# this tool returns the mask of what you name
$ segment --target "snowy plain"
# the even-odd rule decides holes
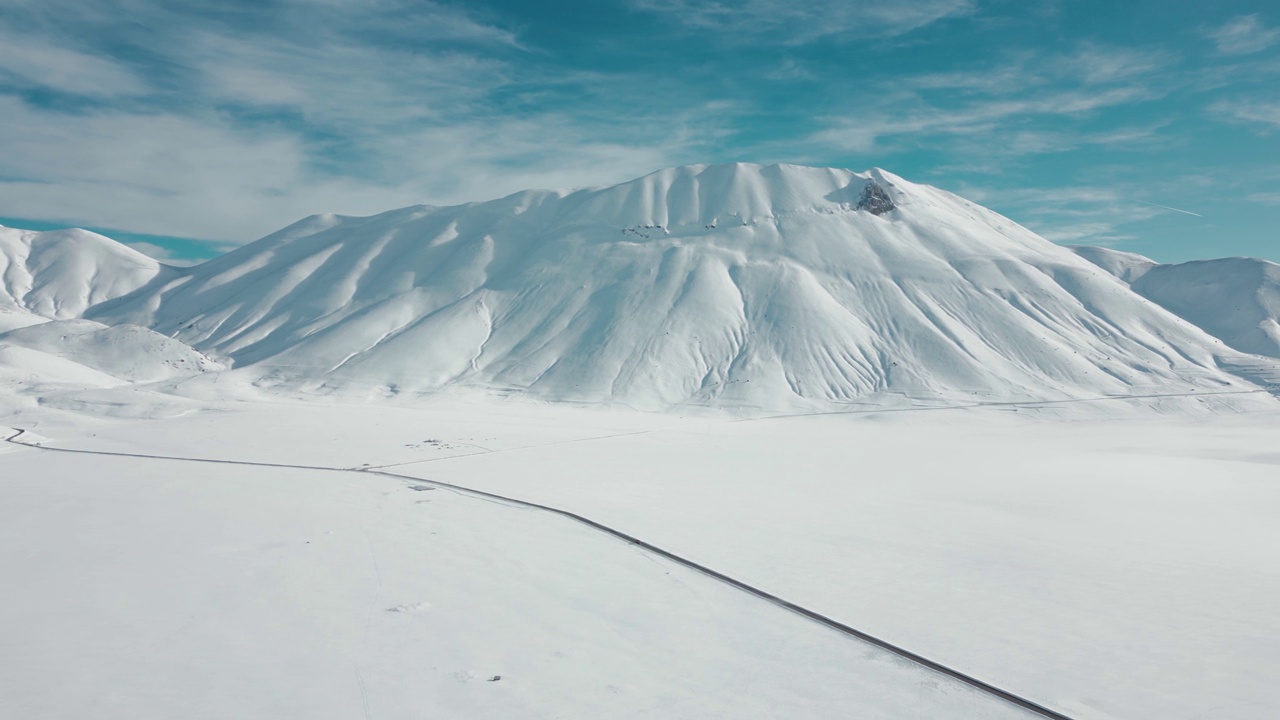
[[[1272,680],[1280,659],[1280,531],[1272,520],[1280,509],[1280,413],[1261,411],[1220,416],[1187,406],[1153,416],[1144,408],[1014,406],[758,419],[643,413],[456,395],[427,408],[272,400],[214,402],[119,388],[76,392],[11,409],[3,423],[28,430],[22,441],[92,451],[387,471],[484,490],[578,512],[1082,720],[1139,717],[1272,717],[1278,707]],[[3,715],[17,717],[280,717],[422,717],[1018,717],[1016,709],[566,519],[366,472],[290,469],[57,453],[8,443],[0,457],[3,568],[11,589],[6,600]]]

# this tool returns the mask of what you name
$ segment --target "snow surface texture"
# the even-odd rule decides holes
[[[1280,265],[1265,260],[1249,258],[1229,258],[1194,261],[1178,264],[1159,264],[1142,256],[1099,248],[1079,247],[1076,252],[1128,283],[1134,291],[1200,327],[1233,348],[1243,352],[1280,358]]]
[[[1199,328],[1145,300],[1090,262],[983,208],[944,191],[908,182],[886,172],[737,164],[674,168],[610,188],[569,191],[526,191],[496,201],[445,208],[416,206],[369,217],[315,216],[184,273],[90,309],[92,320],[148,326],[213,356],[230,358],[261,384],[372,395],[414,395],[452,386],[510,389],[554,400],[623,402],[648,408],[699,405],[754,408],[810,407],[875,396],[984,399],[1060,399],[1109,395],[1238,391],[1258,387],[1223,369],[1221,359],[1239,355]]]

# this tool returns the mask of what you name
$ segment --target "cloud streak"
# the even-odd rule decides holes
[[[552,95],[588,91],[610,97],[640,84],[594,73],[548,76],[522,62],[531,52],[513,32],[442,4],[401,0],[281,0],[241,6],[242,13],[227,13],[222,5],[196,0],[179,6],[133,0],[108,0],[85,8],[60,0],[26,7],[25,26],[46,29],[41,40],[25,39],[24,65],[1,53],[33,85],[65,95],[129,96],[109,106],[94,103],[69,112],[0,91],[0,155],[6,159],[0,186],[0,214],[43,218],[164,235],[249,240],[305,215],[325,210],[362,215],[420,202],[449,203],[496,196],[533,186],[585,185],[629,178],[661,166],[698,159],[697,138],[712,136],[724,104],[650,104],[622,127],[588,112],[565,112],[562,105],[510,107],[532,101],[503,97],[513,86]],[[65,27],[90,27],[113,44],[143,47],[161,73],[144,83],[89,37],[58,37]],[[54,44],[78,41],[84,52],[60,52]],[[55,74],[44,61],[52,56],[70,71]],[[147,17],[141,26],[111,18]],[[83,23],[55,23],[59,13]]]
[[[146,93],[151,89],[126,66],[113,60],[44,42],[33,41],[16,33],[0,31],[0,79],[7,79],[10,84],[29,88],[46,88],[61,92],[98,98],[138,96]]]
[[[878,0],[812,0],[802,3],[779,0],[727,0],[719,2],[703,2],[699,0],[631,0],[631,6],[638,11],[660,15],[673,24],[693,30],[714,32],[727,42],[770,42],[793,45],[823,38],[859,39],[877,36],[896,37],[947,18],[966,15],[977,9],[974,0],[915,0],[911,2],[882,2]]]
[[[1267,28],[1258,14],[1253,14],[1234,18],[1209,33],[1219,52],[1228,55],[1240,55],[1256,53],[1280,43],[1280,29]]]
[[[1155,203],[1138,200],[1139,203],[1170,211],[1200,218],[1204,218],[1205,216],[1201,214],[1181,209]]]
[[[1280,129],[1280,102],[1262,102],[1254,100],[1220,100],[1210,106],[1210,111],[1220,117],[1232,122],[1262,127],[1266,131]]]
[[[1086,145],[1140,144],[1154,134],[1161,124],[1093,131],[1044,130],[1028,124],[1049,119],[1078,120],[1104,110],[1158,99],[1169,92],[1149,79],[1168,61],[1164,53],[1084,44],[1072,53],[1024,53],[999,64],[967,70],[928,74],[880,83],[878,102],[845,117],[828,117],[825,128],[807,138],[811,145],[839,147],[861,153],[885,150],[884,142],[896,139],[918,142],[923,138],[940,137],[973,141],[968,148],[991,155],[1024,155],[1067,150]]]

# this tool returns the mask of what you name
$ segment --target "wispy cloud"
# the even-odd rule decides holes
[[[811,80],[815,79],[815,75],[796,60],[793,58],[785,58],[776,67],[765,74],[766,79],[783,81],[804,80]]]
[[[1235,18],[1208,33],[1220,53],[1232,55],[1252,54],[1264,50],[1280,42],[1280,29],[1268,28],[1256,13]]]
[[[914,0],[910,2],[883,2],[879,0],[812,0],[800,3],[783,0],[728,0],[721,2],[704,2],[700,0],[630,0],[631,6],[637,10],[661,15],[678,25],[691,29],[716,31],[727,41],[774,41],[779,44],[797,44],[820,38],[843,36],[848,38],[891,37],[904,34],[946,18],[965,15],[977,9],[975,0]]]
[[[1147,222],[1163,216],[1176,217],[1183,215],[1204,218],[1201,214],[1139,199],[1143,195],[1163,196],[1171,193],[1165,186],[1145,187],[1128,182],[1119,182],[1115,186],[1091,185],[1034,188],[962,185],[956,190],[963,196],[991,206],[1018,219],[1023,224],[1049,240],[1065,244],[1086,244],[1107,246],[1124,243],[1138,237],[1137,231]],[[1196,219],[1187,216],[1186,222],[1196,223]],[[1181,183],[1171,183],[1169,187],[1176,187]]]
[[[1255,193],[1246,196],[1247,200],[1254,203],[1273,206],[1280,206],[1280,191],[1275,192]]]
[[[1166,50],[1123,47],[1106,47],[1093,43],[1085,43],[1074,52],[1064,56],[1053,64],[1069,76],[1073,76],[1088,85],[1126,81],[1168,69],[1176,63],[1176,58]]]
[[[1137,149],[1150,143],[1165,122],[1095,129],[1073,128],[1069,125],[1105,110],[1161,98],[1169,92],[1169,81],[1155,79],[1175,61],[1159,49],[1114,48],[1086,42],[1070,52],[1037,53],[1024,50],[999,62],[963,69],[879,81],[875,102],[842,116],[827,117],[825,128],[814,133],[808,142],[862,153],[890,151],[894,141],[919,144],[933,138],[946,138],[951,156],[966,156],[964,163],[971,164],[981,156],[1021,156],[1065,151],[1084,146],[1120,146]],[[1044,127],[1045,120],[1068,121],[1053,128]]]
[[[1113,132],[1104,133],[1091,137],[1087,135],[1029,131],[1023,132],[1009,125],[1012,121],[1045,117],[1081,115],[1101,109],[1157,97],[1150,89],[1134,86],[1091,91],[1050,92],[1026,99],[986,99],[965,103],[959,107],[942,107],[921,101],[894,114],[882,110],[870,117],[854,119],[833,118],[830,126],[810,137],[809,142],[863,152],[875,150],[884,139],[907,137],[918,140],[932,136],[1001,136],[998,144],[984,144],[985,150],[996,154],[1044,152],[1067,149],[1084,144],[1108,144],[1113,142]]]
[[[126,66],[113,60],[45,42],[35,41],[12,32],[0,29],[0,80],[21,87],[46,88],[65,93],[101,98],[141,95],[149,91],[147,85]]]
[[[644,84],[587,72],[551,76],[523,62],[532,53],[512,31],[450,6],[414,0],[288,0],[228,7],[206,0],[171,5],[137,0],[107,0],[84,8],[64,0],[25,4],[27,37],[31,84],[62,93],[136,93],[125,102],[64,110],[0,91],[0,157],[5,157],[0,189],[0,214],[52,218],[163,235],[250,240],[306,214],[324,211],[365,214],[419,202],[462,202],[537,187],[617,182],[663,166],[701,158],[689,149],[715,133],[724,104],[684,101],[626,103],[649,92]],[[593,94],[634,108],[624,126],[614,117],[537,99],[537,94]],[[144,48],[157,74],[145,82],[125,72],[111,54],[121,45]],[[84,49],[63,62],[77,71],[59,76],[40,63],[35,50],[79,42]],[[67,28],[94,27],[95,36],[66,37]],[[84,72],[84,68],[120,68],[116,76]],[[506,92],[516,85],[525,95]]]
[[[1209,109],[1214,114],[1229,121],[1257,126],[1261,126],[1266,131],[1280,129],[1280,102],[1270,102],[1251,100],[1221,100],[1212,104]]]
[[[383,159],[373,178],[316,171],[315,161],[302,140],[290,133],[240,129],[214,118],[189,119],[171,115],[101,113],[90,116],[60,116],[41,112],[13,99],[0,99],[0,116],[6,117],[6,129],[0,136],[0,154],[6,158],[6,173],[21,179],[0,182],[0,214],[71,219],[98,226],[123,227],[160,235],[249,239],[306,215],[323,210],[362,215],[421,202],[456,202],[500,195],[534,186],[580,186],[622,180],[671,162],[682,153],[689,159],[677,120],[662,127],[670,134],[632,143],[587,138],[571,118],[547,116],[487,124],[431,127],[386,138],[372,147]]]

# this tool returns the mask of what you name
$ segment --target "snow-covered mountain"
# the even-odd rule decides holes
[[[0,311],[21,311],[50,319],[69,319],[79,317],[90,307],[133,291],[158,278],[175,277],[178,272],[124,245],[99,234],[78,229],[37,232],[0,226]]]
[[[152,281],[164,282],[180,276],[180,272],[102,235],[79,229],[39,232],[0,227],[0,386],[34,386],[107,387],[138,382],[152,382],[221,369],[219,365],[183,343],[143,327],[124,325],[112,327],[78,318],[91,307],[140,289]]]
[[[416,206],[369,217],[315,216],[207,263],[91,309],[87,317],[105,322],[142,324],[256,372],[263,381],[424,393],[452,385],[513,388],[551,399],[625,401],[654,407],[694,402],[763,407],[830,402],[887,393],[934,397],[1065,398],[1120,394],[1193,392],[1254,387],[1221,368],[1221,358],[1237,354],[1196,327],[1135,293],[1091,262],[955,195],[875,170],[865,173],[782,165],[735,164],[674,168],[605,189],[529,191],[488,202],[443,208]]]
[[[1260,259],[1238,257],[1170,264],[1161,264],[1139,255],[1100,248],[1079,247],[1076,252],[1128,283],[1134,291],[1198,326],[1233,348],[1243,352],[1280,358],[1280,265]]]

